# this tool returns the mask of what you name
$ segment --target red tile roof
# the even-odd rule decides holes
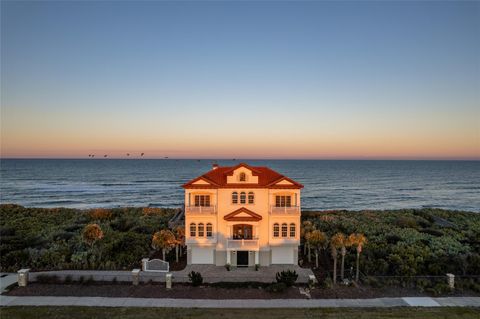
[[[218,167],[182,185],[183,188],[263,188],[298,189],[303,188],[303,185],[267,167],[254,166],[250,166],[244,163],[241,163],[232,167]],[[233,171],[241,167],[244,167],[252,171],[253,176],[258,176],[258,183],[227,183],[227,176],[233,175]],[[275,185],[282,180],[290,181],[291,185]],[[199,180],[202,180],[210,184],[192,184]]]

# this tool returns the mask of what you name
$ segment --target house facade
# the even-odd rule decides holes
[[[255,167],[242,163],[232,167],[220,167],[214,164],[210,171],[188,182],[182,186],[185,190],[185,226],[188,264],[213,264],[219,266],[229,264],[233,266],[268,266],[272,264],[297,264],[300,239],[301,190],[303,185],[266,167]]]

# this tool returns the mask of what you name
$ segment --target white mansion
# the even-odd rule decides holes
[[[214,164],[212,170],[184,184],[185,194],[185,223],[188,264],[214,264],[220,266],[227,264],[234,266],[253,266],[257,264],[264,266],[272,264],[297,264],[300,224],[300,191],[304,186],[266,167],[253,167],[243,163],[233,167],[220,167]]]

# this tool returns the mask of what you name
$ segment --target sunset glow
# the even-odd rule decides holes
[[[110,3],[106,2],[2,2],[1,111],[1,157],[88,158],[89,154],[114,158],[138,158],[143,151],[146,158],[196,158],[415,159],[480,159],[480,2],[391,2],[335,3],[331,2],[271,3],[267,2],[207,3],[173,2]]]

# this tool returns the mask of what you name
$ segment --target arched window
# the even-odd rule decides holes
[[[286,223],[284,223],[283,222],[281,231],[282,233],[282,237],[287,237],[288,233],[288,228]],[[200,232],[200,223],[199,225],[199,234]]]
[[[204,235],[204,225],[203,223],[199,223],[198,226],[198,235],[199,237],[203,237]]]
[[[237,192],[233,192],[232,195],[232,204],[238,204],[238,194]]]
[[[244,182],[246,181],[246,174],[243,172],[242,171],[239,175],[239,181]]]
[[[211,223],[207,223],[206,226],[206,237],[213,237],[213,228]]]
[[[245,192],[241,192],[240,195],[240,202],[241,204],[245,204],[246,202],[246,194]]]
[[[196,235],[196,225],[195,223],[191,223],[190,226],[190,235],[191,237],[195,237]]]
[[[290,226],[290,236],[291,238],[295,238],[296,234],[296,230],[295,226],[296,227],[294,223],[291,223]]]
[[[279,237],[279,224],[277,223],[276,222],[273,226],[273,236],[275,237]]]
[[[248,204],[254,204],[254,194],[253,192],[249,192],[248,195]]]

